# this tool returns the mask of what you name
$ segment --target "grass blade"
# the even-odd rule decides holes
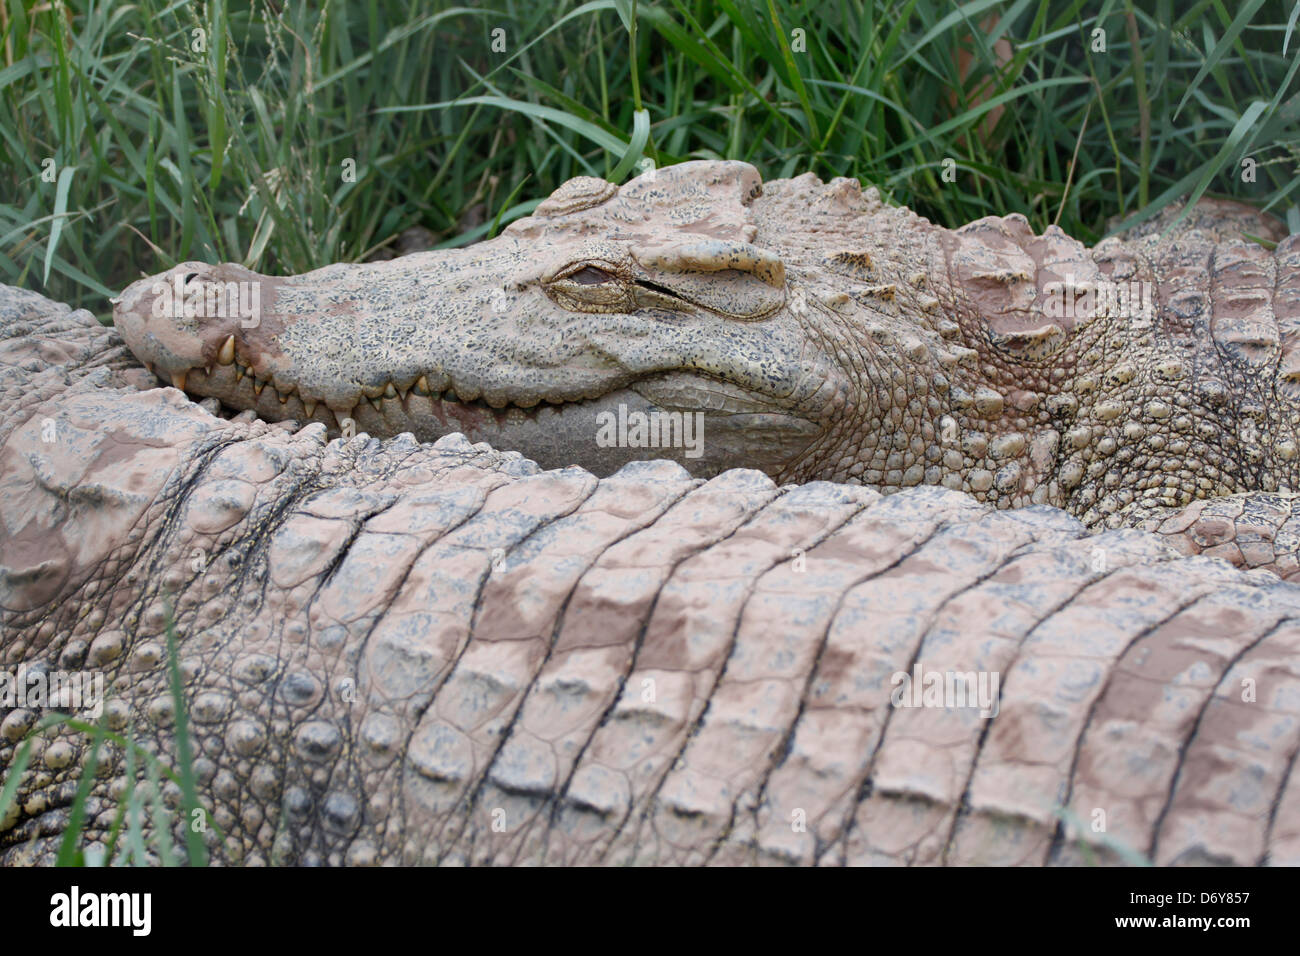
[[[1242,31],[1266,0],[1246,0],[1224,34],[1218,41],[1206,58],[1204,63],[1187,87],[1173,114],[1173,118],[1177,119],[1188,99],[1208,74],[1216,68],[1222,58],[1227,54]]]
[[[49,242],[46,248],[44,263],[43,283],[48,285],[51,267],[60,237],[63,231],[67,209],[68,194],[76,168],[75,166],[65,166],[59,170],[56,185],[56,194]]]

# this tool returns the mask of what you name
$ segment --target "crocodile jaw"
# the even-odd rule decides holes
[[[496,410],[482,401],[462,402],[411,390],[404,396],[382,396],[374,402],[362,401],[347,412],[337,412],[322,403],[312,403],[311,415],[299,394],[290,394],[284,402],[270,385],[254,395],[251,376],[236,382],[233,367],[215,366],[210,376],[202,368],[189,371],[185,381],[186,390],[196,396],[214,397],[230,408],[251,410],[263,419],[323,423],[331,436],[365,433],[382,437],[409,432],[419,441],[434,441],[447,434],[462,433],[472,442],[486,442],[496,448],[517,451],[548,469],[577,464],[602,477],[630,462],[654,457],[675,460],[697,477],[711,477],[733,467],[753,467],[779,478],[825,430],[816,423],[754,400],[738,389],[698,376],[674,373],[648,378],[593,399],[523,408],[512,406]],[[705,397],[716,407],[707,411],[683,406],[686,394]]]
[[[693,474],[706,478],[732,467],[753,467],[778,478],[798,477],[790,468],[827,432],[826,421],[809,412],[826,392],[827,369],[802,368],[793,360],[801,338],[796,328],[776,324],[759,335],[764,355],[783,345],[798,376],[785,384],[781,398],[761,393],[727,380],[725,363],[705,362],[723,374],[706,374],[676,365],[681,346],[656,347],[662,330],[641,316],[570,316],[567,321],[583,328],[583,339],[556,329],[548,301],[524,289],[498,321],[469,326],[459,316],[484,306],[434,296],[412,310],[360,320],[347,295],[365,284],[333,285],[329,268],[297,277],[269,278],[237,266],[184,263],[167,273],[132,284],[115,306],[115,322],[130,347],[159,377],[194,396],[216,398],[227,408],[252,411],[265,420],[321,421],[332,435],[366,433],[383,437],[409,432],[423,442],[457,432],[502,449],[517,450],[547,468],[577,464],[603,476],[629,462],[650,457],[675,459]],[[250,318],[231,306],[222,317],[185,317],[158,303],[196,274],[202,283],[246,283],[257,291],[259,314]],[[420,284],[428,297],[431,272],[455,283],[457,267],[469,259],[463,251],[410,256],[410,273],[395,272],[391,262],[377,278],[399,299],[403,283]],[[540,360],[527,367],[505,360],[484,365],[472,352],[495,355],[539,339],[542,333],[569,346],[567,357],[548,368]],[[539,371],[562,389],[548,392],[537,384]],[[744,356],[728,355],[742,375],[746,370]],[[385,335],[399,327],[398,348]],[[546,317],[529,321],[517,317],[532,312]],[[509,386],[516,382],[532,385],[520,392]],[[553,362],[554,351],[533,349]]]
[[[585,176],[572,180],[501,235],[465,249],[432,251],[377,264],[337,265],[286,278],[262,276],[240,266],[187,263],[128,287],[115,309],[115,323],[132,351],[165,382],[269,419],[316,420],[345,435],[352,428],[382,437],[408,431],[425,440],[456,431],[528,454],[544,464],[581,464],[602,475],[634,459],[667,457],[704,476],[732,467],[758,467],[780,481],[850,476],[860,431],[871,424],[873,395],[854,387],[852,300],[819,266],[820,254],[784,256],[757,239],[750,206],[762,192],[758,171],[742,162],[685,163],[618,187]],[[810,336],[823,299],[845,314]]]

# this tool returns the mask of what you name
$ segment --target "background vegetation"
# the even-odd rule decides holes
[[[1300,223],[1294,207],[1300,160],[1300,37],[1297,0],[1094,2],[1076,0],[946,3],[898,0],[869,5],[849,0],[598,0],[584,3],[495,0],[471,7],[426,0],[260,0],[250,3],[76,0],[0,0],[0,279],[107,314],[107,299],[131,280],[188,259],[240,261],[263,272],[293,272],[372,254],[409,226],[424,225],[445,246],[484,236],[528,211],[555,186],[578,173],[625,179],[644,156],[662,165],[693,158],[744,158],[770,178],[804,172],[858,177],[938,221],[953,225],[991,213],[1024,212],[1038,229],[1052,222],[1089,241],[1104,233],[1107,220],[1203,190],[1248,200]],[[1257,162],[1255,182],[1243,182],[1241,162]],[[956,182],[941,177],[946,157],[956,161]]]

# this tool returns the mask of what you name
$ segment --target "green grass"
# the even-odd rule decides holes
[[[1300,224],[1293,207],[1300,153],[1300,37],[1295,0],[1104,2],[1053,0],[858,3],[853,0],[600,0],[546,4],[492,0],[479,7],[397,0],[251,4],[0,0],[0,279],[105,313],[108,298],[134,279],[188,259],[239,261],[264,272],[294,272],[366,256],[411,225],[425,225],[446,245],[491,233],[574,174],[625,177],[643,156],[661,165],[693,158],[744,158],[770,178],[801,173],[855,176],[936,220],[953,225],[991,213],[1023,212],[1039,229],[1053,222],[1088,241],[1101,237],[1107,219],[1205,190],[1254,202]],[[1241,181],[1244,158],[1257,162],[1255,183]],[[1106,51],[1093,53],[1094,29],[1104,30]],[[955,164],[956,182],[942,178],[945,159]]]

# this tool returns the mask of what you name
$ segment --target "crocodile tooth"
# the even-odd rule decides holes
[[[281,393],[277,387],[275,391],[280,403],[283,404],[287,403],[288,398],[292,395],[292,389],[289,392]]]
[[[243,366],[237,362],[234,365],[235,382],[237,383],[241,381],[244,376],[246,371],[244,366]]]
[[[212,365],[207,365],[204,367],[205,375],[206,377],[210,377],[212,373]]]
[[[235,348],[234,335],[228,336],[218,351],[217,359],[221,365],[230,365],[235,359]]]
[[[415,382],[412,387],[418,395],[427,396],[430,394],[428,381],[426,375],[421,375]]]
[[[339,410],[326,406],[327,417],[333,422],[335,428],[342,432],[344,428],[344,422],[351,421],[355,429],[355,406],[349,408],[345,410]]]
[[[367,394],[366,399],[373,407],[377,411],[382,412],[382,401],[380,397],[368,396]]]
[[[398,394],[391,380],[390,382],[389,380],[383,393],[383,398],[394,398],[398,397]]]
[[[305,399],[303,400],[305,412],[308,417],[313,417],[317,406],[317,400],[313,399]]]
[[[267,383],[254,377],[253,384],[253,389],[256,396],[260,396]]]
[[[183,391],[185,390],[188,371],[173,372],[171,378],[173,386]]]

